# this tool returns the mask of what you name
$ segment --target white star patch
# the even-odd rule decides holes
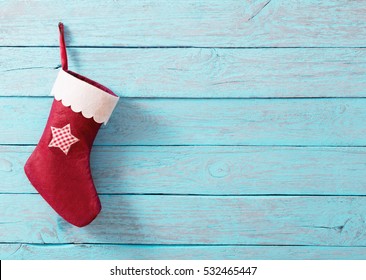
[[[71,145],[79,141],[79,139],[75,137],[75,136],[71,134],[70,124],[68,124],[61,128],[51,127],[52,137],[53,137],[51,141],[48,146],[49,147],[57,147],[59,148],[67,155]]]

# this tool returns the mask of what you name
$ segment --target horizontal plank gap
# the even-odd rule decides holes
[[[97,46],[94,45],[84,46],[77,45],[71,46],[68,45],[67,48],[74,48],[97,49],[362,49],[366,48],[366,46],[260,46],[250,47],[246,46],[238,47],[232,47],[226,46],[228,47],[221,46],[217,47],[213,46]],[[31,45],[0,45],[0,48],[59,48],[59,45],[43,45],[39,46]]]
[[[287,148],[285,147],[294,148],[365,148],[366,145],[279,145],[272,145],[274,144],[268,145],[245,145],[235,144],[231,145],[227,144],[228,145],[220,144],[189,144],[183,145],[185,144],[181,144],[173,145],[175,144],[160,145],[150,144],[152,145],[147,145],[115,144],[101,145],[103,144],[94,144],[93,147],[277,147],[281,148],[282,147]],[[0,143],[0,147],[35,147],[35,144],[24,144]]]
[[[194,196],[195,197],[244,197],[242,198],[249,197],[280,197],[278,198],[285,197],[366,197],[366,195],[348,194],[289,194],[248,194],[211,194],[189,193],[98,193],[99,196],[169,196],[173,197],[175,196],[190,197]],[[7,192],[0,192],[0,195],[34,195],[38,196],[39,194],[35,192],[21,192],[17,193],[11,192],[13,193]]]
[[[288,245],[284,244],[233,244],[229,243],[221,244],[164,244],[166,243],[158,244],[150,244],[118,243],[89,243],[85,242],[81,243],[72,243],[74,242],[68,243],[32,243],[20,242],[22,243],[16,242],[0,242],[0,245],[20,245],[43,246],[57,246],[80,245],[85,245],[108,246],[125,246],[138,247],[142,246],[147,247],[230,247],[234,246],[239,247],[303,247],[326,248],[365,248],[366,246],[353,246],[331,245],[314,245],[292,244]]]
[[[280,96],[276,97],[145,97],[147,96],[139,97],[123,96],[119,96],[122,101],[122,99],[137,100],[287,100],[305,100],[330,99],[328,100],[337,99],[365,99],[366,96],[325,96],[327,97],[318,96],[296,97],[298,96],[290,97],[284,97]],[[54,96],[47,96],[30,95],[26,96],[22,95],[8,95],[6,96],[0,96],[0,98],[29,98],[36,99],[34,98],[41,99],[52,99]]]

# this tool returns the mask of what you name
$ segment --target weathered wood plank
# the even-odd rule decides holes
[[[108,86],[121,96],[128,97],[212,97],[216,98],[231,97],[366,97],[366,49],[105,49],[71,48],[69,52],[69,67]],[[2,70],[0,88],[0,96],[49,96],[52,85],[59,70],[54,69],[59,65],[59,50],[55,48],[0,48],[0,63]]]
[[[360,146],[366,144],[366,99],[226,99],[121,99],[118,104],[107,126],[104,126],[96,140],[96,144],[111,145],[318,145],[331,145]],[[36,144],[44,128],[51,104],[53,98],[0,98],[0,123],[12,124],[1,126],[0,143],[5,144]]]
[[[37,243],[41,244],[54,243],[83,243],[150,244],[179,244],[274,245],[313,245],[342,246],[366,246],[366,228],[365,224],[366,208],[366,197],[318,197],[236,197],[228,196],[222,197],[149,195],[119,195],[101,196],[103,210],[96,220],[89,226],[81,229],[74,227],[55,214],[39,195],[23,194],[1,194],[0,199],[0,242]]]
[[[0,39],[1,45],[57,45],[57,24],[61,19],[66,24],[69,45],[88,46],[214,46],[218,47],[299,46],[366,46],[366,4],[362,1],[329,0],[325,1],[310,0],[306,1],[270,1],[266,0],[254,1],[217,0],[213,1],[174,1],[145,1],[89,1],[81,3],[66,1],[47,1],[43,2],[31,1],[0,1]],[[95,17],[95,6],[98,6],[98,17]],[[36,14],[38,20],[34,20]]]
[[[28,260],[47,260],[51,259],[56,260],[70,259],[74,260],[113,259],[135,259],[164,260],[169,259],[176,260],[195,259],[193,260],[204,259],[216,260],[221,259],[245,259],[258,260],[262,259],[293,260],[312,260],[316,259],[335,260],[340,260],[344,259],[353,260],[364,260],[366,257],[366,247],[331,247],[309,246],[171,246],[131,245],[109,245],[89,244],[51,245],[43,246],[28,244],[0,244],[0,259],[5,260],[9,260],[21,259]]]
[[[366,195],[366,148],[288,147],[180,147],[173,146],[161,147],[98,147],[93,148],[91,159],[91,166],[95,183],[100,194],[119,194],[138,193],[161,194],[203,194],[207,195],[270,194],[299,194]],[[36,193],[24,174],[23,165],[35,147],[5,146],[0,146],[0,193]]]

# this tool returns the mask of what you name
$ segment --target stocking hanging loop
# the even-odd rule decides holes
[[[59,33],[60,49],[61,61],[62,69],[66,71],[68,70],[68,64],[67,57],[66,46],[64,36],[64,26],[62,22],[59,22]]]

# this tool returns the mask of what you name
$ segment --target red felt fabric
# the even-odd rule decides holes
[[[94,185],[89,164],[91,148],[101,124],[96,122],[91,118],[87,119],[80,113],[73,112],[70,107],[65,107],[61,101],[54,100],[52,106],[47,123],[42,136],[37,146],[24,166],[25,173],[34,187],[56,212],[67,221],[72,224],[81,227],[86,225],[93,221],[101,210],[101,204]],[[49,147],[52,137],[51,127],[62,128],[70,123],[72,136],[73,135],[80,140],[73,144],[66,155],[59,147]],[[61,63],[63,70],[79,79],[103,90],[107,93],[116,96],[113,92],[104,86],[86,77],[74,72],[68,70],[66,47],[64,37],[64,27],[62,23],[59,22]]]
[[[42,196],[58,214],[71,224],[81,227],[87,225],[97,216],[101,209],[101,204],[94,185],[89,165],[90,153],[93,142],[101,125],[93,120],[93,118],[87,119],[80,113],[73,112],[70,107],[66,107],[59,101],[54,100],[52,106],[48,120],[42,136],[36,148],[26,163],[24,168],[27,176],[31,183]],[[52,139],[51,126],[61,128],[68,124],[71,126],[71,133],[80,140],[72,145],[67,155],[64,154],[61,149],[54,147],[47,147]]]
[[[67,55],[66,46],[64,36],[64,26],[62,22],[60,22],[58,26],[59,28],[59,33],[60,51],[61,63],[62,69],[66,71],[68,70],[68,66]]]

